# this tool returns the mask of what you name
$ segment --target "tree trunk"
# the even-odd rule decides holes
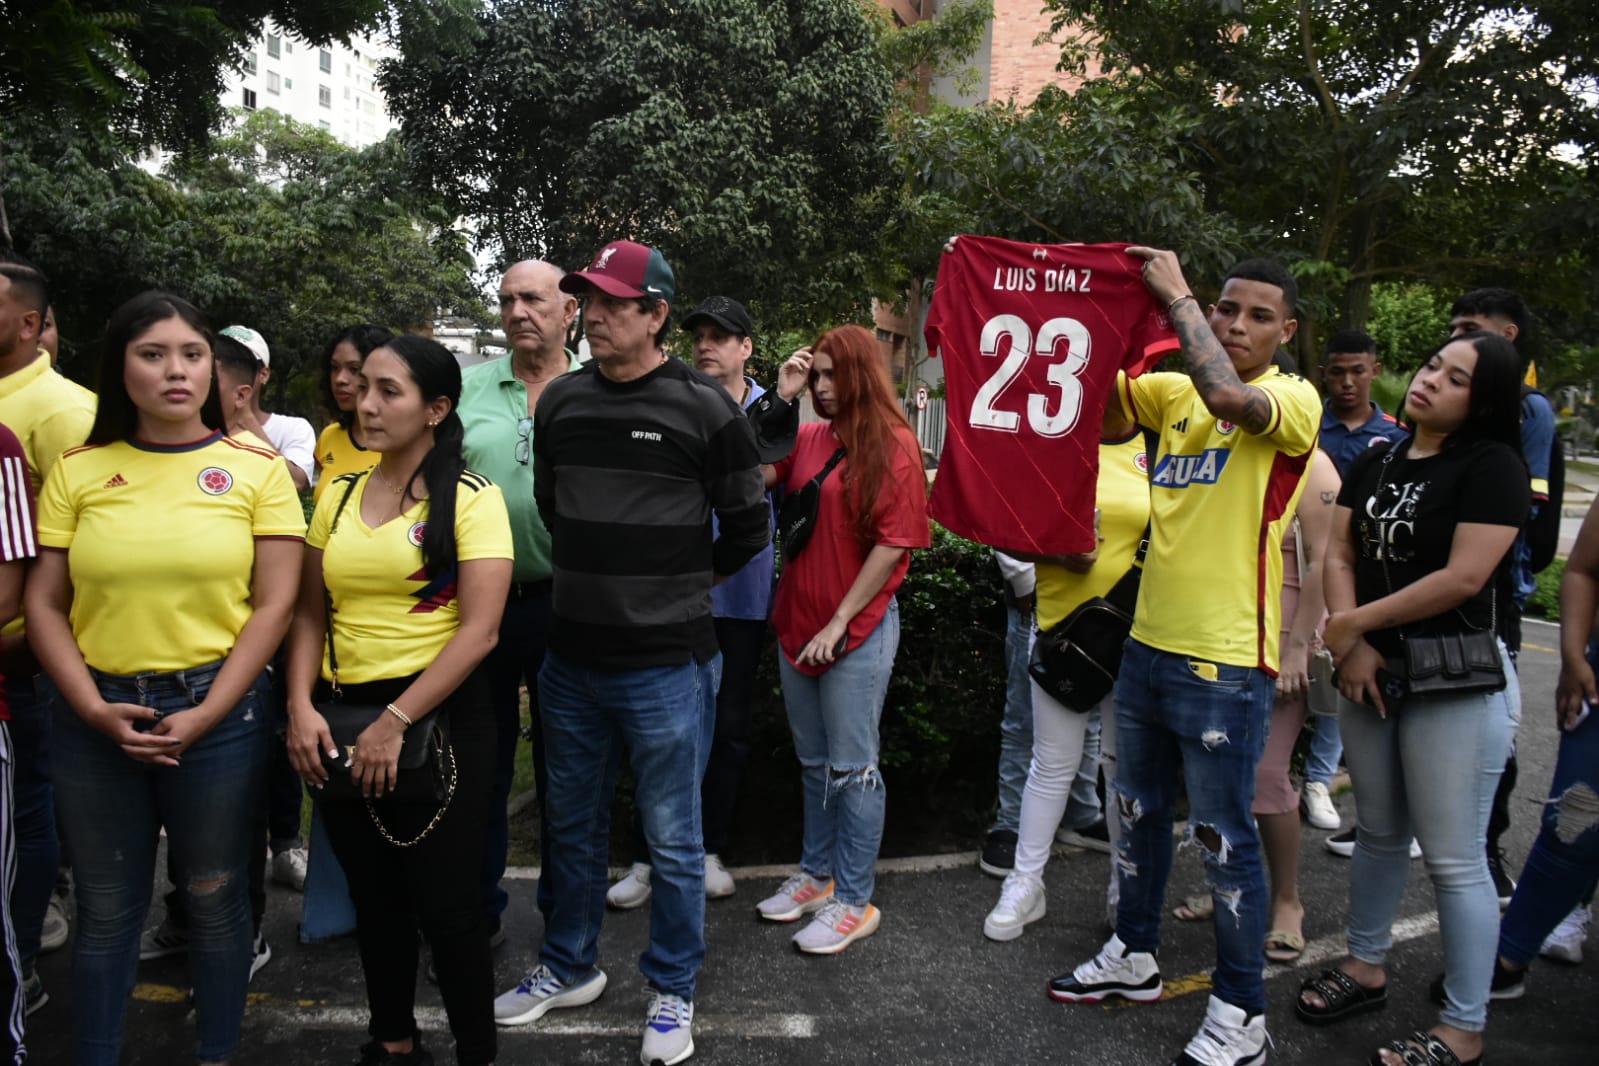
[[[14,248],[12,237],[10,232],[4,197],[4,156],[3,143],[0,143],[0,248],[9,249]]]

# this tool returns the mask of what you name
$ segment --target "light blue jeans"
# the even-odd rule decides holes
[[[1305,764],[1305,782],[1330,783],[1337,770],[1344,746],[1340,725],[1340,718],[1336,716],[1317,716]]]
[[[1412,836],[1420,843],[1435,895],[1444,956],[1446,1004],[1439,1017],[1444,1024],[1475,1033],[1484,1029],[1499,926],[1499,907],[1486,862],[1486,834],[1491,805],[1521,713],[1519,687],[1514,668],[1501,647],[1509,685],[1498,693],[1389,702],[1386,719],[1368,706],[1344,704],[1343,738],[1356,801],[1358,832],[1351,870],[1348,946],[1354,959],[1383,966],[1392,943],[1392,930],[1410,870],[1409,843]]]
[[[882,837],[886,807],[886,789],[879,768],[879,722],[899,640],[898,602],[891,600],[882,621],[866,640],[817,677],[797,671],[778,650],[782,688],[795,749],[802,768],[804,822],[801,868],[816,879],[835,879],[835,898],[854,907],[869,903],[875,886],[875,865]]]

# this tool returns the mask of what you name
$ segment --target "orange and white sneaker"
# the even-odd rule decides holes
[[[759,915],[764,919],[781,922],[790,922],[820,910],[833,895],[835,885],[831,879],[824,881],[817,879],[802,871],[786,879],[775,894],[759,902],[757,908]]]
[[[860,907],[852,906],[833,898],[819,911],[814,919],[793,937],[793,942],[800,951],[813,954],[838,954],[854,941],[871,935],[879,928],[881,912],[869,903]]]

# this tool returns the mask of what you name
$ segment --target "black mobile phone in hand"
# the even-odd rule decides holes
[[[1408,683],[1405,677],[1383,668],[1378,668],[1375,677],[1380,692],[1385,703],[1403,701],[1408,694]]]
[[[848,645],[848,635],[847,631],[838,641],[834,646],[832,650],[832,656],[835,660],[843,655]]]

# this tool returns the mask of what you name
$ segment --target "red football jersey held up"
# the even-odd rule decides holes
[[[1034,245],[987,237],[962,236],[942,259],[926,327],[929,351],[944,358],[947,431],[930,501],[931,516],[959,536],[1005,549],[1042,554],[1080,554],[1096,548],[1093,515],[1101,422],[1119,370],[1135,375],[1180,346],[1167,315],[1141,282],[1142,260],[1125,253],[1126,244]]]

